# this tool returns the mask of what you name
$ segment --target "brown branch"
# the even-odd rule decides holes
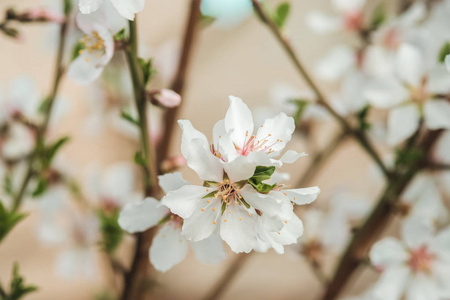
[[[364,223],[355,233],[340,261],[332,279],[322,299],[325,300],[332,300],[337,298],[345,286],[364,258],[375,240],[386,227],[388,222],[395,213],[396,205],[395,205],[403,191],[416,174],[425,167],[427,156],[440,134],[440,131],[434,131],[428,133],[419,146],[423,153],[423,158],[410,166],[409,170],[405,172],[392,175],[387,186],[378,201],[376,206]]]
[[[192,55],[193,46],[196,39],[199,25],[200,15],[200,8],[201,0],[192,0],[191,2],[189,15],[186,28],[181,55],[175,77],[170,88],[182,96],[183,96],[186,79],[186,76]],[[158,150],[158,161],[163,161],[168,157],[168,153],[171,145],[172,139],[171,139],[176,123],[178,113],[184,101],[182,101],[180,106],[166,111],[164,118],[164,130],[162,140]]]
[[[297,56],[288,40],[282,33],[265,11],[258,0],[251,0],[256,13],[264,24],[268,27],[285,51],[302,77],[315,93],[317,97],[317,103],[323,106],[338,122],[341,126],[344,132],[350,132],[353,136],[372,158],[387,177],[389,177],[390,173],[386,167],[370,141],[367,137],[364,131],[353,129],[346,119],[338,113],[329,105],[324,93],[320,89],[306,70],[303,65],[298,56]]]

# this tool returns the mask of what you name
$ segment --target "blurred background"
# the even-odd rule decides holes
[[[209,136],[216,121],[223,118],[228,107],[228,94],[242,98],[255,113],[265,111],[260,107],[272,107],[279,87],[285,85],[302,91],[305,85],[272,35],[249,10],[222,26],[215,24],[202,28],[194,46],[179,118],[191,120],[195,127]],[[71,140],[61,152],[71,172],[80,183],[86,182],[93,165],[102,170],[118,162],[131,162],[138,144],[135,139],[120,131],[110,122],[99,128],[98,121],[92,120],[98,100],[103,104],[106,95],[98,90],[114,80],[129,81],[127,68],[112,68],[103,74],[112,80],[100,80],[88,87],[81,87],[65,77],[60,94],[65,104],[63,117],[51,130],[51,136],[71,135]],[[66,299],[90,299],[111,288],[109,266],[102,255],[98,254],[94,276],[62,277],[55,270],[55,261],[62,247],[49,247],[35,238],[40,217],[34,210],[36,204],[30,199],[23,208],[30,213],[0,245],[0,279],[3,284],[9,282],[12,264],[19,261],[21,272],[27,281],[38,286],[40,290],[26,297],[31,300]],[[266,253],[254,253],[233,281],[222,299],[314,299],[321,293],[321,285],[314,276],[305,260],[293,251],[280,256],[270,251]],[[26,24],[21,27],[22,40],[17,41],[0,34],[0,94],[7,93],[16,78],[31,78],[36,84],[38,94],[45,95],[50,88],[56,48],[57,26],[46,24]],[[148,0],[144,10],[137,16],[141,57],[154,56],[161,75],[151,84],[155,89],[168,87],[178,60],[178,54],[189,9],[189,0]],[[319,186],[322,192],[314,205],[323,206],[334,194],[347,191],[370,202],[379,192],[383,184],[371,162],[354,142],[346,140],[310,184]],[[229,256],[221,264],[211,266],[200,264],[190,252],[185,261],[165,273],[157,273],[156,299],[198,299],[205,296],[236,256],[227,249]],[[334,13],[328,0],[291,0],[291,13],[284,30],[291,39],[292,44],[308,69],[313,70],[318,59],[325,55],[332,46],[343,41],[353,43],[352,36],[346,33],[320,36],[308,29],[305,23],[305,14],[314,9]],[[298,134],[288,146],[289,149],[313,154],[335,134],[336,125],[333,121],[313,127],[313,139],[306,141]],[[58,8],[57,1],[1,0],[0,12],[12,7],[22,10],[37,6]],[[295,185],[311,161],[311,155],[283,168],[292,175],[289,183]],[[364,288],[363,281],[371,282],[372,270],[363,275],[353,280],[345,294],[356,294]],[[120,260],[129,266],[132,238],[127,238],[119,251]],[[180,155],[180,132],[177,128],[170,152],[174,155]],[[187,180],[199,184],[196,173],[183,166],[181,170]],[[327,93],[331,93],[336,86],[320,82]],[[333,268],[333,256],[324,267],[329,271]],[[119,52],[115,60],[121,62],[123,54]],[[389,5],[395,6],[395,1],[389,1]],[[369,8],[376,4],[369,1]],[[277,1],[268,1],[275,6]]]

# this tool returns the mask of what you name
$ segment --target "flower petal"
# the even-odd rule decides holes
[[[219,182],[223,179],[223,166],[221,160],[217,157],[213,155],[209,149],[205,147],[205,145],[201,139],[193,139],[190,144],[185,157],[187,162],[187,165],[198,174],[199,178],[203,180]]]
[[[375,297],[375,299],[392,300],[399,300],[404,290],[410,275],[408,266],[399,266],[397,267],[392,267],[385,270],[382,274],[380,279],[375,285],[373,289],[373,294]]]
[[[388,143],[391,145],[395,145],[401,142],[415,133],[419,125],[419,120],[420,118],[419,111],[416,105],[412,104],[407,105],[398,107],[391,110],[388,117]]]
[[[155,226],[161,219],[169,213],[169,210],[158,201],[154,198],[148,197],[141,201],[135,201],[127,204],[122,210],[119,215],[118,222],[121,228],[131,233],[140,232],[144,231],[151,227]]]
[[[257,192],[254,188],[247,184],[242,188],[241,188],[239,192],[246,202],[252,206],[252,207],[261,211],[269,216],[274,216],[280,214],[282,210],[282,201],[277,200],[271,193],[267,194],[262,194]]]
[[[82,54],[77,57],[69,66],[67,76],[73,80],[80,85],[86,85],[90,83],[99,77],[103,70],[103,66],[97,66],[95,62],[89,59],[87,55]]]
[[[175,191],[170,191],[166,196],[161,199],[161,202],[168,207],[174,213],[185,219],[190,217],[194,211],[200,201],[205,201],[201,198],[207,194],[208,194],[207,188],[202,186],[186,185]]]
[[[242,149],[244,147],[244,143],[248,140],[253,133],[253,127],[254,129],[252,114],[247,105],[239,98],[233,96],[229,96],[230,105],[225,117],[225,128],[228,133],[230,133],[231,139],[235,145]]]
[[[384,78],[386,79],[373,80],[368,83],[364,92],[364,95],[371,104],[376,107],[383,109],[392,107],[401,103],[408,99],[409,93],[407,89],[395,78]]]
[[[399,241],[397,239],[388,237],[381,240],[374,244],[371,249],[369,256],[373,265],[377,267],[385,268],[394,265],[399,265],[403,263],[408,260],[409,254],[404,245]]]
[[[222,204],[220,200],[211,197],[211,198],[202,199],[196,203],[196,205],[190,217],[185,219],[183,225],[182,229],[182,233],[189,241],[197,242],[209,237],[217,228],[219,222]]]
[[[208,147],[208,141],[205,135],[199,131],[194,128],[192,124],[189,120],[178,120],[179,125],[182,130],[181,151],[184,157],[185,156],[186,158],[191,141],[194,139],[199,139],[204,143],[205,147]]]
[[[230,247],[234,252],[238,253],[242,252],[249,253],[253,248],[256,242],[256,232],[255,227],[256,217],[256,213],[250,213],[241,205],[231,204],[223,214],[220,226],[220,234],[222,238]]]
[[[240,156],[229,162],[225,163],[223,167],[229,178],[232,183],[248,179],[253,176],[256,168],[256,164],[250,161],[244,156]]]
[[[100,6],[103,1],[104,0],[79,0],[79,8],[81,13],[85,14],[89,14],[97,10]]]
[[[188,250],[188,245],[186,240],[182,237],[180,228],[175,226],[169,222],[162,227],[154,238],[151,246],[149,250],[149,259],[152,264],[158,271],[163,272],[167,271],[177,264],[183,261],[187,254]]]
[[[332,48],[329,52],[325,57],[320,60],[316,67],[316,72],[319,78],[329,81],[335,81],[341,78],[345,74],[354,66],[355,62],[355,53],[353,49],[346,45],[342,45]]]
[[[450,75],[449,73],[443,65],[438,65],[431,69],[429,73],[428,80],[428,89],[429,93],[436,94],[448,94],[450,91]]]
[[[291,201],[297,204],[298,205],[302,205],[312,203],[317,197],[320,192],[320,189],[316,186],[314,187],[302,188],[294,189],[290,189],[284,190],[284,192],[289,199]]]
[[[211,236],[198,242],[192,242],[191,245],[194,251],[196,258],[203,263],[208,264],[215,264],[219,263],[225,259],[226,255],[223,244],[222,240],[218,234],[212,234]]]
[[[134,20],[134,15],[144,9],[145,4],[145,0],[129,0],[125,1],[121,0],[111,0],[112,3],[119,13],[120,15],[129,20]]]
[[[403,241],[407,244],[409,248],[415,249],[429,243],[434,235],[434,228],[431,221],[422,218],[419,216],[417,217],[411,217],[407,219],[403,222],[401,230],[401,234]]]
[[[306,16],[306,24],[309,28],[315,32],[320,34],[324,34],[334,32],[338,30],[343,27],[343,23],[341,18],[329,15],[324,13],[320,11],[310,11]]]
[[[407,83],[412,86],[417,87],[421,84],[422,78],[424,74],[424,63],[422,55],[418,48],[408,43],[403,43],[400,47],[397,53],[396,63],[397,73],[400,78]]]
[[[159,185],[163,190],[166,194],[172,191],[174,191],[182,187],[182,186],[189,185],[189,182],[183,179],[182,174],[179,172],[175,172],[173,173],[169,173],[162,175],[158,176],[159,184]]]
[[[424,110],[424,114],[425,124],[427,128],[431,130],[442,129],[450,129],[450,103],[445,100],[432,100],[425,103]]]
[[[305,152],[299,153],[295,152],[297,151],[292,150],[288,150],[281,158],[280,160],[282,163],[286,163],[289,164],[293,163],[299,158],[307,156],[309,154],[303,153]]]

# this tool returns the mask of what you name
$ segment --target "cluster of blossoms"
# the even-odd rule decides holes
[[[292,163],[306,154],[290,150],[280,156],[295,129],[294,120],[282,113],[265,121],[254,134],[253,115],[240,98],[230,97],[230,106],[224,119],[217,122],[213,130],[213,138],[210,144],[204,134],[195,129],[189,121],[179,120],[182,131],[182,153],[191,169],[195,171],[204,182],[203,186],[191,185],[182,179],[179,173],[168,174],[160,177],[160,185],[167,194],[159,202],[155,199],[149,198],[126,205],[119,218],[119,223],[126,231],[133,232],[142,231],[158,224],[164,224],[155,239],[150,250],[150,259],[156,268],[164,271],[183,259],[186,254],[187,246],[170,248],[176,243],[190,242],[200,260],[211,260],[210,253],[221,248],[221,239],[227,243],[234,252],[249,252],[255,249],[265,249],[272,248],[278,253],[284,253],[284,246],[296,243],[303,232],[302,222],[293,211],[293,204],[303,205],[313,202],[320,191],[317,187],[290,189],[286,185],[275,183],[268,183],[277,168],[286,163]]]

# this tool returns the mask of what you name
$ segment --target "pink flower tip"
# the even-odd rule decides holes
[[[167,89],[161,89],[159,90],[154,90],[149,92],[150,96],[150,99],[153,104],[156,105],[167,108],[173,108],[179,106],[181,102],[181,96],[177,93],[171,90]]]

